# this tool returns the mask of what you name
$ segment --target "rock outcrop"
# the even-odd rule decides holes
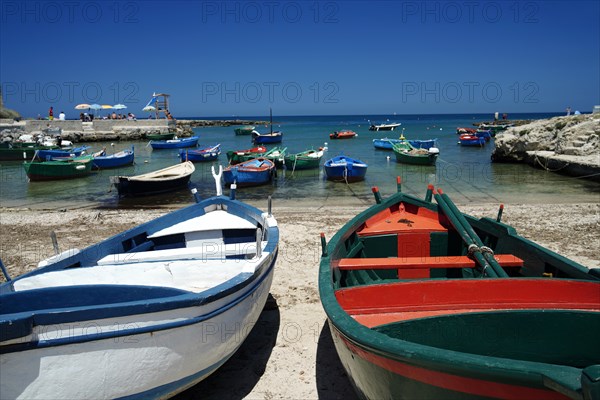
[[[600,180],[600,126],[600,114],[584,114],[580,115],[558,117],[542,120],[537,120],[525,125],[510,128],[496,136],[495,149],[492,155],[492,162],[526,162],[537,167],[570,175]]]

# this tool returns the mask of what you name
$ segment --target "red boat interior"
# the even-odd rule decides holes
[[[481,277],[481,273],[475,261],[466,255],[465,247],[457,233],[451,226],[445,216],[427,208],[405,203],[399,203],[377,214],[364,222],[346,242],[347,254],[335,263],[334,273],[338,286],[336,296],[341,307],[363,325],[371,327],[415,319],[463,313],[505,310],[548,309],[591,310],[600,312],[600,294],[596,283],[582,281],[554,280],[550,277],[529,279],[501,278],[486,279]],[[512,254],[494,254],[494,257],[510,277],[519,277],[524,261]],[[495,238],[480,235],[483,241],[494,242]]]

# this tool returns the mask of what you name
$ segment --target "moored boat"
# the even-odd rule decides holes
[[[262,157],[246,161],[245,161],[235,165],[230,165],[223,170],[223,179],[226,184],[231,184],[235,183],[238,187],[259,186],[271,182],[276,175],[276,168],[274,162],[265,158]]]
[[[134,146],[132,146],[131,149],[127,149],[108,155],[106,153],[106,148],[98,155],[94,155],[93,162],[93,169],[104,169],[117,168],[134,164]]]
[[[93,158],[90,154],[77,157],[68,157],[59,159],[55,159],[47,161],[38,161],[24,162],[23,165],[29,181],[38,181],[57,180],[79,178],[87,176],[91,173]]]
[[[235,135],[249,135],[257,128],[254,126],[244,126],[242,127],[238,127],[234,129]]]
[[[36,151],[45,150],[50,150],[61,149],[57,146],[42,146],[35,143],[8,142],[4,142],[0,148],[0,161],[8,161],[31,160],[35,155]]]
[[[198,144],[199,137],[195,136],[191,136],[193,137],[175,139],[169,140],[164,140],[150,141],[150,144],[153,149],[164,149],[183,148],[194,147]]]
[[[344,130],[342,131],[336,131],[332,133],[329,135],[330,139],[349,139],[358,136],[355,131],[349,130]]]
[[[400,124],[402,123],[389,123],[385,124],[371,124],[369,128],[370,131],[381,131],[383,130],[388,131],[392,131],[396,128],[402,125]]]
[[[474,134],[476,131],[477,130],[473,128],[461,127],[457,127],[456,132],[458,134]]]
[[[267,152],[267,148],[264,146],[257,146],[252,148],[244,150],[229,151],[226,153],[228,161],[230,165],[234,165],[244,161],[247,161],[252,159],[257,158],[263,155]]]
[[[351,158],[343,155],[340,155],[328,160],[324,163],[325,174],[328,180],[345,182],[347,183],[360,181],[364,179],[367,171],[368,165],[360,160]]]
[[[319,291],[340,360],[359,396],[368,399],[396,398],[463,399],[485,398],[508,399],[600,399],[600,348],[597,344],[597,333],[600,329],[600,270],[586,268],[518,235],[513,228],[500,222],[502,207],[497,218],[475,218],[462,214],[445,194],[430,187],[424,200],[400,192],[383,201],[374,187],[377,203],[348,222],[323,249],[319,275]]]
[[[320,168],[320,161],[324,154],[323,147],[318,150],[313,149],[304,151],[299,153],[291,154],[285,156],[285,165],[287,169],[293,171],[297,170],[316,169]]]
[[[242,202],[221,196],[216,196],[148,222],[80,251],[71,250],[42,262],[38,269],[0,285],[0,398],[57,399],[169,398],[202,380],[214,372],[235,353],[255,325],[268,298],[278,252],[279,233],[276,220],[272,215]]]
[[[90,149],[91,146],[85,145],[70,149],[40,149],[36,151],[35,157],[42,161],[48,161],[56,158],[75,157],[80,156]]]
[[[262,134],[255,130],[251,131],[253,142],[258,145],[263,144],[268,144],[281,143],[283,139],[283,132],[279,131],[273,131],[272,114],[272,110],[270,107],[270,133]]]
[[[182,162],[187,161],[198,162],[202,162],[215,161],[221,153],[220,146],[222,145],[218,144],[217,145],[204,147],[204,148],[192,150],[180,150],[179,155]]]
[[[193,163],[189,161],[185,162],[147,173],[133,176],[114,176],[110,177],[110,181],[117,189],[119,196],[134,196],[155,194],[168,192],[185,187],[189,183],[191,176],[195,170]]]
[[[462,146],[470,146],[483,147],[485,144],[485,138],[476,136],[475,134],[463,134],[459,136],[459,140],[458,144]]]
[[[482,138],[484,138],[484,139],[486,142],[491,140],[492,136],[492,130],[488,129],[477,129],[475,133],[475,136]]]
[[[399,142],[393,144],[393,150],[397,163],[402,163],[420,165],[435,165],[437,158],[439,155],[439,149],[435,147],[431,147],[428,149],[422,149],[413,147],[402,135]]]
[[[393,144],[400,143],[405,139],[384,138],[379,139],[373,139],[373,146],[378,149],[387,150],[393,150]],[[408,140],[411,146],[418,149],[428,149],[432,147],[436,147],[437,138],[433,139],[417,140]]]

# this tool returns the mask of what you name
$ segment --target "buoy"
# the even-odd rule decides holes
[[[386,156],[386,159],[389,163],[390,159],[390,156]]]

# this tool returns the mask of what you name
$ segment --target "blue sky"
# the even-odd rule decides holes
[[[600,101],[600,1],[232,1],[0,1],[0,78],[5,104],[28,117],[46,115],[49,105],[73,118],[78,103],[123,104],[139,116],[153,91],[171,93],[171,110],[175,116],[234,116],[267,115],[270,106],[277,115],[351,114],[407,114],[521,112],[562,112],[567,106],[587,112]]]

